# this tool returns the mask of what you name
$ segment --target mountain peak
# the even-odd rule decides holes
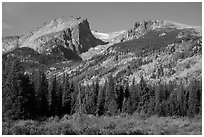
[[[153,26],[151,25],[155,26],[156,25],[157,27],[161,27],[162,29],[162,27],[169,28],[175,28],[179,29],[190,28],[197,29],[202,27],[198,26],[194,26],[180,23],[168,20],[164,20],[152,19],[147,19],[140,21],[136,21],[133,27],[134,28],[136,28],[140,26],[144,26],[146,27],[148,25]]]
[[[155,20],[157,19],[152,20],[150,19],[146,19],[142,21],[136,21],[133,27],[134,30],[138,28],[139,27],[144,27],[146,29],[152,29],[157,28],[163,26],[164,22],[165,21],[159,20]]]
[[[27,34],[22,36],[16,40],[18,42],[13,42],[13,46],[8,46],[7,50],[5,47],[4,53],[5,52],[14,47],[16,48],[18,47],[22,48],[23,47],[27,47],[32,49],[36,51],[41,54],[46,54],[50,55],[51,53],[56,54],[65,54],[64,52],[67,51],[66,53],[67,57],[65,58],[70,59],[70,57],[68,57],[68,51],[71,52],[75,53],[78,55],[86,51],[91,47],[95,47],[95,46],[100,44],[104,44],[104,42],[98,39],[93,36],[90,29],[89,24],[86,18],[76,17],[70,16],[72,17],[62,17],[51,20],[49,23],[43,25],[43,26],[36,29]],[[58,50],[59,52],[55,53],[53,52],[56,51]],[[2,46],[4,47],[7,45],[5,44]],[[7,42],[8,40],[3,43],[9,42]],[[60,52],[63,49],[62,53]]]
[[[51,22],[47,24],[49,25],[53,25],[64,24],[77,22],[80,23],[80,22],[87,21],[87,19],[86,18],[76,17],[71,16],[67,17],[61,17],[51,20]]]

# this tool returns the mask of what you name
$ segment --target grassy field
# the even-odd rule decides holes
[[[97,116],[81,114],[75,114],[70,116],[66,115],[61,118],[55,117],[51,117],[43,121],[24,120],[8,122],[4,122],[2,129],[3,134],[42,134],[55,135],[62,134],[66,135],[75,134],[82,135],[80,134],[89,135],[146,135],[202,135],[202,116],[197,116],[193,118],[181,117],[165,117],[151,116],[149,117],[145,115],[137,114],[130,115],[126,114],[121,114],[117,116],[100,116],[102,117]]]

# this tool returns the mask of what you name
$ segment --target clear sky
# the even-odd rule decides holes
[[[128,29],[131,28],[136,21],[141,21],[145,19],[152,19],[169,20],[190,25],[198,26],[202,26],[202,2],[188,3],[180,3],[176,2],[170,3],[162,3],[156,2],[152,3],[148,2],[143,3],[141,2],[129,2],[125,3],[123,2],[111,3],[107,2],[103,3],[96,2],[96,3],[85,2],[69,3],[71,2],[64,3],[60,2],[46,3],[37,2],[39,3],[20,3],[2,2],[2,36],[13,35],[18,35],[25,34],[34,29],[41,26],[44,22],[48,22],[55,18],[61,17],[72,16],[87,18],[89,22],[91,29],[96,30],[100,32],[109,32]]]

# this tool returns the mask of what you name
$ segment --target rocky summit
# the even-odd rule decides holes
[[[54,75],[60,80],[64,74],[68,75],[70,79],[74,80],[82,84],[89,84],[98,79],[102,85],[109,75],[111,75],[119,81],[124,80],[139,82],[141,77],[147,80],[151,83],[160,82],[179,81],[183,81],[187,84],[190,79],[202,79],[202,38],[201,27],[195,26],[191,26],[171,21],[159,20],[147,20],[134,22],[132,27],[126,29],[128,30],[120,30],[116,32],[104,33],[90,30],[88,19],[70,17],[68,18],[61,18],[55,19],[39,28],[25,35],[19,36],[10,36],[2,38],[3,44],[3,59],[11,55],[19,57],[26,67],[28,72],[39,67],[44,66],[48,79]]]
[[[79,17],[76,18],[72,17],[66,18],[62,17],[64,18],[53,19],[50,23],[45,24],[37,29],[25,35],[12,37],[7,37],[3,38],[3,53],[6,53],[14,49],[25,47],[30,48],[39,53],[40,54],[51,55],[60,56],[64,58],[69,60],[77,59],[81,58],[78,55],[82,53],[87,51],[89,48],[104,44],[106,43],[94,37],[91,32],[89,26],[87,19],[83,19]]]

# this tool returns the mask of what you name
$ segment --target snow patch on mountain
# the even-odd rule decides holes
[[[120,31],[113,32],[107,33],[103,33],[95,31],[92,31],[92,33],[95,37],[104,41],[109,42],[119,35],[125,32],[127,30],[122,30]]]

